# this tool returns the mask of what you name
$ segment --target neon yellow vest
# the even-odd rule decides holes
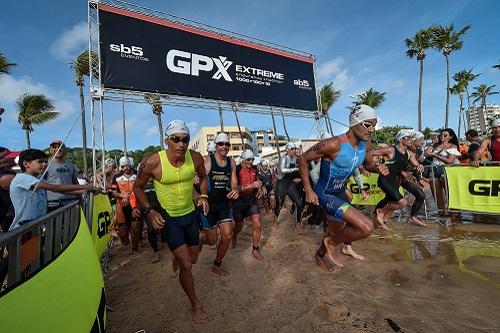
[[[161,205],[167,212],[171,216],[176,217],[185,215],[195,210],[192,193],[195,171],[190,151],[188,150],[185,155],[185,163],[179,168],[174,167],[169,161],[166,155],[166,151],[162,151],[158,153],[161,161],[162,175],[160,181],[154,180],[154,186],[158,200]]]

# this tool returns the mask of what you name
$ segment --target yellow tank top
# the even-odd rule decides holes
[[[174,167],[169,161],[165,150],[158,153],[161,161],[162,175],[160,181],[154,180],[154,186],[158,200],[161,205],[167,212],[171,216],[176,217],[185,215],[195,210],[192,193],[195,171],[190,151],[188,150],[185,155],[185,163],[179,168]]]

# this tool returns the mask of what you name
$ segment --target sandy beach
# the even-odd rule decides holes
[[[365,262],[342,256],[344,266],[329,274],[320,270],[311,259],[322,238],[322,230],[309,227],[304,235],[297,235],[288,214],[282,214],[278,231],[271,231],[270,215],[264,215],[262,249],[265,261],[259,261],[251,257],[251,227],[246,224],[240,238],[237,248],[228,252],[222,266],[232,274],[226,277],[215,275],[210,269],[216,251],[206,246],[193,270],[197,292],[211,320],[205,325],[192,324],[189,304],[170,265],[171,256],[167,249],[162,250],[163,259],[159,263],[151,264],[152,252],[148,244],[141,248],[139,253],[130,254],[130,250],[116,243],[106,276],[107,298],[114,311],[108,311],[108,332],[206,332],[395,332],[500,332],[500,225],[482,225],[472,224],[447,227],[435,223],[426,228],[392,221],[394,232],[386,234],[374,234],[368,239],[354,243],[355,250],[366,256]]]

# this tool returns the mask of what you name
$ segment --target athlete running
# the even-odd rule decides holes
[[[378,223],[381,228],[385,230],[390,230],[384,221],[385,215],[390,214],[395,211],[404,207],[407,205],[407,201],[400,192],[399,188],[402,183],[402,172],[407,169],[408,164],[414,166],[419,173],[423,172],[424,168],[417,160],[412,152],[408,148],[411,144],[411,138],[412,132],[406,129],[402,129],[396,135],[396,139],[397,143],[395,145],[380,149],[381,153],[389,158],[384,162],[389,171],[389,175],[380,175],[378,179],[378,185],[386,195],[376,206],[375,211]],[[426,225],[416,217],[418,211],[413,211],[409,220],[422,226]],[[414,208],[419,210],[424,201],[418,195],[418,205]],[[407,183],[406,187],[413,190],[411,184]]]
[[[382,165],[378,165],[373,162],[372,155],[378,155],[378,152],[371,150],[370,136],[374,133],[377,120],[375,112],[370,106],[360,105],[349,116],[349,130],[345,134],[321,141],[315,145],[305,153],[301,155],[298,161],[299,169],[306,193],[306,203],[320,205],[326,210],[328,222],[327,232],[320,247],[314,256],[314,260],[321,269],[328,271],[332,269],[322,260],[326,252],[331,260],[336,266],[342,266],[337,250],[337,245],[351,242],[368,237],[373,231],[373,221],[348,203],[345,191],[347,181],[357,167],[363,164],[367,171],[387,173],[387,168]],[[309,180],[309,161],[321,159],[320,177],[314,191]]]
[[[230,200],[234,200],[238,198],[238,183],[236,173],[236,165],[233,159],[227,157],[230,147],[230,141],[227,133],[219,133],[215,139],[215,154],[210,154],[204,158],[204,164],[209,183],[208,194],[208,198],[210,210],[206,218],[202,218],[202,224],[203,234],[201,240],[201,245],[206,244],[211,246],[216,244],[218,240],[218,234],[217,229],[219,229],[221,235],[221,239],[217,247],[217,253],[213,264],[212,271],[217,274],[224,276],[230,274],[221,267],[222,261],[228,250],[232,236],[234,226],[230,204]]]
[[[198,153],[188,149],[190,137],[188,128],[183,120],[173,120],[165,129],[167,149],[151,156],[141,162],[138,172],[138,177],[134,185],[134,192],[143,211],[143,215],[149,217],[153,226],[157,229],[165,228],[167,244],[174,256],[180,267],[179,280],[183,289],[191,303],[194,321],[199,323],[208,321],[208,317],[196,295],[192,270],[192,266],[197,262],[199,251],[199,227],[193,202],[193,185],[195,173],[199,176],[201,193],[197,204],[203,208],[203,212],[206,216],[209,210],[208,197],[208,181],[204,166],[203,157]],[[152,178],[158,200],[161,206],[158,210],[153,209],[144,191],[144,187],[150,178]]]
[[[491,156],[491,161],[496,161],[496,162],[500,161],[500,118],[493,120],[491,125],[492,135],[491,137],[483,139],[481,145],[473,154],[473,160],[471,164],[475,166],[479,166],[481,162],[481,156],[483,156],[486,151],[490,151],[489,152]]]
[[[288,195],[295,207],[296,211],[296,219],[295,228],[296,232],[301,233],[304,231],[300,229],[300,224],[302,213],[303,205],[301,196],[297,189],[295,181],[300,181],[300,177],[298,173],[297,160],[297,148],[295,144],[289,141],[286,146],[286,155],[281,158],[278,175],[277,190],[276,188],[277,204],[275,210],[276,219],[278,217],[287,195]]]
[[[277,227],[277,219],[274,213],[276,206],[276,198],[273,184],[275,181],[275,176],[272,170],[269,166],[269,161],[265,159],[261,162],[261,166],[258,173],[259,177],[263,184],[262,188],[262,196],[261,196],[267,214],[270,207],[273,217],[273,228],[276,229]]]
[[[260,254],[261,220],[260,209],[257,200],[257,196],[262,185],[262,183],[258,176],[257,169],[253,166],[254,156],[253,152],[250,150],[245,150],[241,156],[242,160],[240,165],[236,169],[239,187],[239,195],[238,199],[234,201],[233,210],[235,225],[232,241],[232,247],[235,248],[237,244],[237,238],[243,227],[244,218],[249,217],[253,225],[253,230],[252,239],[253,243],[252,254],[256,259],[262,260],[264,257]]]
[[[133,186],[137,176],[133,170],[131,159],[124,156],[119,160],[120,172],[112,178],[112,189],[117,192],[116,215],[118,226],[118,235],[120,238],[123,245],[127,246],[130,242],[129,235],[131,235],[132,243],[132,251],[138,251],[139,243],[142,237],[142,219],[136,217],[140,215],[135,195],[133,191]]]

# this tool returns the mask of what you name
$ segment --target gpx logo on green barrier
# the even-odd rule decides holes
[[[470,194],[480,196],[499,196],[500,188],[500,180],[482,180],[476,179],[470,181],[468,187]]]
[[[360,194],[360,192],[361,192],[359,187],[357,184],[353,183],[354,184],[350,184],[349,190],[350,188],[351,193],[356,194]],[[370,189],[370,184],[368,183],[363,183],[362,191],[369,191]]]
[[[100,238],[104,237],[107,233],[107,231],[111,223],[111,217],[109,212],[108,211],[104,211],[104,212],[99,213],[98,218],[98,223],[97,221],[98,227],[97,234],[99,238]]]

